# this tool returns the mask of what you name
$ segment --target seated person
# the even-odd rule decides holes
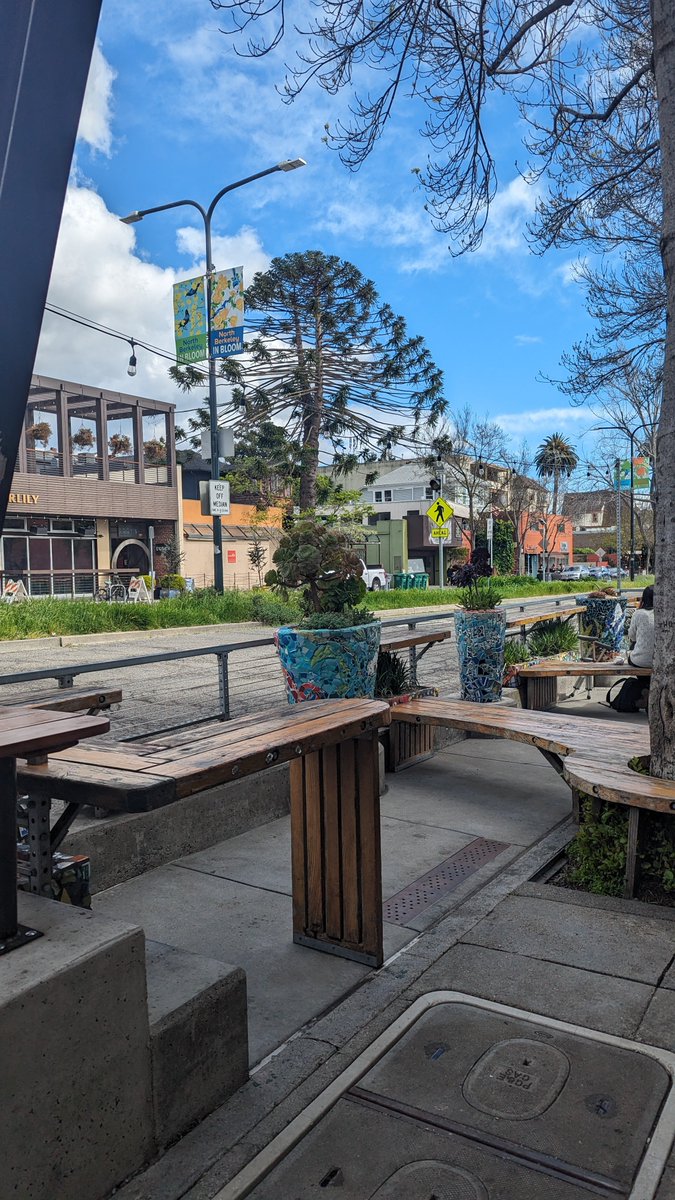
[[[632,665],[642,667],[652,667],[653,663],[654,641],[654,622],[653,599],[654,591],[653,586],[648,586],[643,592],[639,607],[632,617],[629,629],[628,638],[630,647],[627,662]]]

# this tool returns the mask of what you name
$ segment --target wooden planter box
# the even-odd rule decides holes
[[[437,727],[423,724],[415,725],[404,722],[394,722],[386,731],[384,742],[386,771],[397,772],[432,757],[437,747]],[[437,696],[436,688],[419,688],[400,696],[385,698],[391,706],[426,696]]]

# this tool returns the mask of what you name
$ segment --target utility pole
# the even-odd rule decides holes
[[[621,595],[621,571],[622,541],[621,520],[622,516],[621,505],[621,462],[617,457],[615,465],[616,487],[616,509],[617,531],[616,539],[617,551],[617,562],[616,566],[617,574],[617,592]],[[631,459],[631,473],[632,471],[632,457]]]
[[[445,586],[444,579],[444,542],[442,538],[438,538],[438,554],[439,576],[439,586],[442,590]],[[444,467],[442,458],[439,458],[439,477],[440,489],[439,496],[443,498],[444,488]]]

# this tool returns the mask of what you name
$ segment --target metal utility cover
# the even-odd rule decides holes
[[[594,1195],[613,1200],[652,1200],[675,1130],[675,1098],[671,1092],[675,1055],[456,993],[434,993],[420,999],[333,1084],[214,1200],[236,1200],[247,1195],[257,1200],[305,1200],[325,1195],[347,1200],[559,1200],[587,1200]]]

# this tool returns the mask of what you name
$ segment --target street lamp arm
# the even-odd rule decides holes
[[[208,211],[205,215],[205,219],[209,222],[217,205],[224,195],[236,189],[256,180],[285,169],[280,163],[274,166],[230,184],[221,189],[213,199],[209,206]]]
[[[187,199],[183,199],[158,206],[147,208],[143,210],[138,210],[120,219],[122,223],[129,224],[135,223],[141,220],[148,215],[179,207],[188,206],[196,208],[200,213],[206,223],[207,215],[201,204],[196,201]]]

